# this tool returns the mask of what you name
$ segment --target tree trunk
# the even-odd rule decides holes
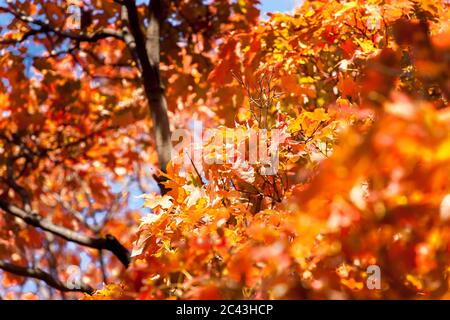
[[[162,21],[162,0],[152,0],[149,9],[148,25],[146,35],[146,48],[153,71],[153,75],[156,80],[156,86],[150,88],[147,97],[150,97],[151,113],[155,130],[155,136],[159,162],[161,171],[166,172],[166,168],[171,156],[171,140],[170,126],[167,111],[167,103],[164,92],[164,87],[161,81],[159,64],[160,66],[160,28]]]
[[[139,62],[146,96],[149,103],[150,112],[153,122],[153,127],[160,170],[166,172],[167,165],[170,160],[171,154],[171,136],[170,127],[167,110],[167,104],[164,92],[164,87],[161,81],[159,63],[160,65],[160,28],[162,17],[162,0],[152,0],[149,6],[148,24],[145,36],[142,31],[137,10],[136,5],[134,0],[127,0],[125,4],[128,14],[128,21],[130,30],[134,38],[136,54]]]

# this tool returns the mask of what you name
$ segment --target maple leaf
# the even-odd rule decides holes
[[[163,196],[155,194],[143,194],[143,195],[136,197],[138,198],[142,198],[145,200],[144,205],[144,207],[147,207],[151,209],[155,209],[159,208],[164,209],[169,209],[173,204],[173,199],[171,196],[167,195],[163,195]]]

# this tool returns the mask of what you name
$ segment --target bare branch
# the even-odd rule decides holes
[[[4,6],[0,6],[0,11],[11,14],[16,18],[25,23],[29,25],[33,25],[41,27],[39,29],[32,29],[33,34],[42,33],[46,33],[51,32],[61,37],[67,38],[81,42],[95,42],[102,39],[109,38],[114,38],[118,39],[123,40],[122,33],[118,30],[106,28],[89,34],[82,32],[78,33],[65,31],[60,28],[52,26],[52,25],[44,21],[39,20],[20,12]],[[22,40],[17,42],[24,41],[23,37]]]
[[[20,276],[37,279],[43,281],[48,285],[63,292],[80,292],[89,294],[93,294],[95,290],[91,287],[83,283],[75,283],[73,284],[65,283],[39,268],[33,268],[18,266],[4,261],[0,261],[0,269],[13,274]]]
[[[52,233],[68,241],[74,242],[80,245],[96,249],[104,249],[112,252],[122,263],[127,268],[130,261],[130,256],[128,250],[120,244],[120,243],[113,235],[106,235],[104,238],[100,237],[91,237],[79,234],[72,230],[59,226],[55,225],[50,221],[33,212],[26,211],[0,198],[0,206],[5,212],[21,219],[30,225]]]

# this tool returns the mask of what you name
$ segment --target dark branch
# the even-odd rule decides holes
[[[12,15],[19,20],[29,25],[34,25],[40,27],[40,29],[33,29],[27,33],[33,34],[42,33],[46,33],[51,32],[61,37],[67,38],[81,42],[95,42],[102,39],[109,38],[114,38],[118,39],[123,40],[122,33],[117,30],[107,28],[93,32],[94,33],[87,34],[83,32],[79,33],[65,31],[57,27],[55,27],[44,21],[39,20],[34,18],[30,16],[14,10],[10,8],[1,6],[0,11],[8,13]],[[30,35],[25,36],[19,41],[15,41],[15,43],[23,41],[25,37],[26,38],[30,36]]]
[[[38,279],[45,282],[48,285],[54,288],[63,292],[80,292],[89,294],[93,294],[95,290],[87,284],[81,283],[65,283],[39,268],[31,268],[19,266],[6,262],[0,260],[0,269],[13,274],[20,276]]]
[[[16,206],[11,204],[0,198],[0,208],[4,210],[5,212],[21,219],[30,225],[41,229],[47,231],[64,239],[90,248],[107,250],[113,253],[122,263],[127,268],[130,261],[130,256],[128,250],[120,244],[120,243],[113,235],[107,235],[103,238],[99,237],[91,237],[79,234],[72,230],[59,226],[55,225],[50,221],[35,213],[26,211]]]

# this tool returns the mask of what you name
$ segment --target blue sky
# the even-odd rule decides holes
[[[301,2],[300,0],[261,0],[261,17],[265,17],[268,12],[274,12],[279,11],[281,12],[292,11],[293,8]]]

